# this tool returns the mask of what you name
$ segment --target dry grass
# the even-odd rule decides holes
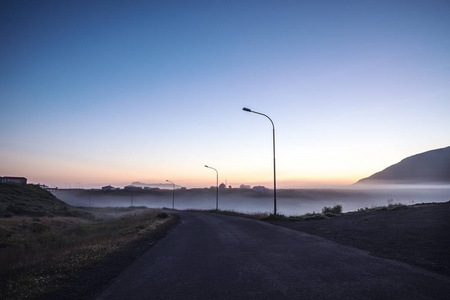
[[[158,217],[158,212],[142,208],[108,208],[104,209],[88,209],[95,217],[89,220],[80,218],[68,217],[16,217],[0,219],[0,299],[29,299],[36,298],[58,289],[59,283],[70,274],[84,267],[100,261],[110,254],[121,249],[128,243],[140,238],[166,220]]]

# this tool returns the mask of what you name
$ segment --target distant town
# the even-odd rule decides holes
[[[159,190],[162,189],[158,187],[140,186],[132,185],[128,185],[123,188],[123,190]],[[239,189],[251,189],[257,192],[264,192],[268,190],[266,187],[262,186],[255,186],[251,187],[250,185],[246,185],[242,184],[243,185],[240,185]],[[117,190],[121,190],[121,188],[109,185],[101,188],[101,190],[106,191]],[[222,183],[218,186],[219,190],[232,189],[232,185],[227,187],[224,183]],[[185,187],[179,187],[178,189],[184,190],[188,189]],[[214,189],[218,187],[215,186],[211,186],[210,189]]]
[[[122,187],[124,188],[116,187],[110,185],[104,186],[100,188],[94,188],[90,190],[112,191],[121,190],[127,190],[131,191],[142,190],[160,190],[160,187],[142,186],[138,183],[137,185],[133,184]],[[23,177],[17,177],[5,176],[0,178],[0,183],[19,184],[27,184],[27,178]],[[251,190],[262,193],[268,191],[267,187],[259,185],[251,187],[250,185],[241,184],[238,189]],[[227,186],[225,183],[221,183],[218,187],[215,186],[211,186],[210,189],[214,189],[218,188],[220,190],[232,189],[231,185]],[[41,188],[49,190],[54,190],[59,188],[57,187],[50,187],[44,184],[38,184]],[[177,187],[176,189],[184,190],[188,189],[185,187]],[[167,185],[167,190],[168,188],[173,185]],[[158,184],[165,186],[167,184]]]

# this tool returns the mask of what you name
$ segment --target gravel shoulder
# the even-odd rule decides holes
[[[445,203],[434,203],[417,205],[402,209],[381,211],[354,212],[342,214],[330,219],[299,221],[271,221],[270,223],[310,234],[316,235],[332,241],[367,251],[374,256],[396,260],[420,267],[450,277],[450,201]]]

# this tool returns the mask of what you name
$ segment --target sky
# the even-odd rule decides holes
[[[0,176],[24,176],[31,182],[53,186],[91,188],[110,184],[119,188],[132,182],[159,183],[169,180],[186,187],[208,187],[216,184],[216,172],[203,166],[208,165],[217,169],[220,181],[237,188],[240,184],[273,186],[273,170],[272,125],[266,117],[242,111],[243,106],[268,115],[275,125],[277,188],[297,188],[319,186],[346,186],[415,154],[450,145],[450,1],[300,1],[43,1],[7,0],[0,3]]]

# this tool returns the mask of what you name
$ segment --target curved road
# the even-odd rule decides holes
[[[107,287],[97,299],[296,299],[445,299],[450,293],[450,278],[398,262],[374,257],[361,250],[345,246],[314,236],[254,220],[217,214],[197,212],[177,212],[181,217],[181,223],[146,253],[127,268]]]

